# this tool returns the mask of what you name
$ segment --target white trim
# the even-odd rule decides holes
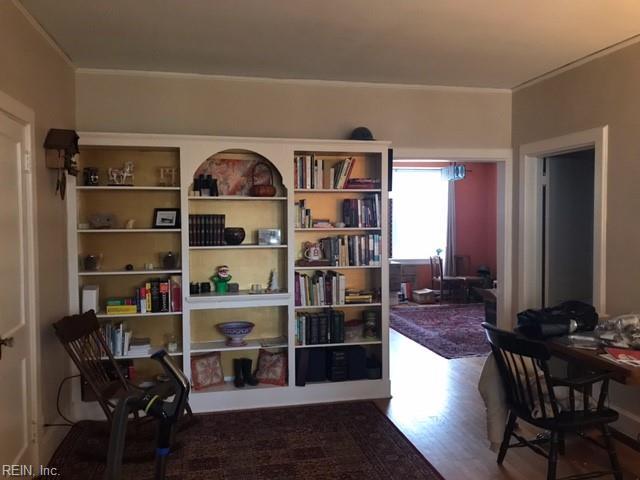
[[[511,148],[479,149],[432,149],[410,148],[396,148],[394,152],[394,161],[416,160],[468,162],[496,162],[498,166],[498,177],[497,182],[498,188],[497,257],[498,276],[501,280],[498,286],[498,317],[497,321],[500,328],[511,329],[513,313],[512,308],[512,288],[513,280],[512,261],[513,189],[513,154]],[[404,260],[396,260],[404,263]]]
[[[39,315],[38,262],[36,252],[37,232],[36,225],[34,177],[35,165],[35,114],[33,110],[4,93],[0,91],[0,110],[5,112],[23,125],[25,142],[23,155],[28,156],[31,167],[28,172],[23,172],[25,187],[24,195],[26,199],[25,206],[26,222],[25,251],[27,259],[26,265],[28,288],[29,292],[26,296],[27,302],[27,320],[30,324],[28,330],[29,339],[28,340],[31,357],[29,379],[33,398],[29,400],[30,404],[31,438],[34,442],[32,463],[37,464],[40,460],[40,442],[42,411],[42,401],[40,387],[40,340],[38,324]]]
[[[31,25],[49,45],[67,64],[74,69],[76,68],[71,59],[61,47],[32,15],[28,11],[20,2],[19,0],[12,0],[12,3]]]
[[[592,53],[547,72],[532,78],[512,87],[511,91],[514,93],[534,85],[541,82],[557,76],[568,71],[572,70],[599,58],[603,57],[634,44],[640,42],[640,33],[631,37],[614,44]]]
[[[631,412],[627,409],[621,407],[615,403],[615,400],[611,400],[610,407],[619,413],[619,420],[612,424],[611,426],[623,434],[635,440],[640,439],[640,416],[636,413]]]
[[[547,156],[590,148],[595,148],[594,185],[593,304],[601,316],[606,314],[606,246],[607,200],[608,136],[608,126],[596,128],[531,143],[520,146],[520,168],[519,261],[518,286],[518,309],[539,308],[541,295],[541,266],[539,261],[541,253],[541,241],[538,234],[541,216],[538,199],[538,190],[541,159]]]
[[[149,77],[172,79],[203,79],[240,82],[254,82],[333,87],[367,87],[391,89],[419,90],[440,91],[464,93],[483,93],[506,94],[511,95],[511,89],[506,88],[484,87],[454,86],[414,84],[356,81],[330,80],[295,78],[280,78],[253,76],[240,76],[216,74],[192,73],[136,70],[91,68],[80,67],[76,69],[76,74]]]

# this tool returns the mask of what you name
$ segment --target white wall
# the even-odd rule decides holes
[[[0,90],[32,109],[35,113],[35,139],[36,149],[34,161],[36,203],[37,279],[38,293],[37,304],[40,341],[42,417],[40,421],[40,433],[44,433],[45,450],[57,447],[55,439],[49,442],[50,435],[65,434],[64,429],[52,428],[42,431],[42,424],[57,421],[56,398],[58,384],[68,372],[68,357],[54,334],[51,324],[67,314],[66,229],[65,203],[55,195],[55,173],[45,168],[45,162],[43,144],[46,133],[51,128],[74,128],[75,118],[74,70],[29,22],[10,0],[2,0],[0,6]],[[14,280],[1,278],[0,283]],[[0,412],[1,416],[11,412]]]
[[[329,82],[240,79],[178,74],[147,74],[81,70],[77,75],[77,120],[79,130],[279,137],[324,138],[346,138],[353,128],[360,125],[369,126],[377,139],[393,141],[396,147],[510,148],[511,94],[507,91],[424,87],[399,87]]]

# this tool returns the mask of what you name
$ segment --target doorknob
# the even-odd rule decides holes
[[[9,337],[5,338],[0,337],[0,360],[2,357],[2,348],[3,346],[8,347],[13,347],[14,341],[13,337]]]

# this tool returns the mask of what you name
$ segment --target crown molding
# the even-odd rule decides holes
[[[205,79],[225,81],[263,83],[271,83],[312,86],[339,87],[363,87],[389,89],[422,90],[467,93],[480,93],[511,94],[511,89],[476,87],[430,85],[349,81],[283,78],[242,76],[158,71],[116,69],[86,68],[81,67],[76,69],[76,74],[89,75],[102,75],[148,77],[172,79]]]
[[[561,74],[579,67],[594,60],[608,55],[627,47],[640,42],[640,34],[638,34],[609,46],[568,63],[562,66],[528,80],[513,87],[511,90],[514,93],[539,83],[557,76]]]
[[[64,51],[60,46],[28,11],[20,2],[19,0],[12,0],[13,4],[16,8],[40,35],[51,47],[67,64],[69,66],[75,70],[76,68],[69,56]]]

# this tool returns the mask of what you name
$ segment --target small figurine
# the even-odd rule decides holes
[[[268,286],[268,292],[276,293],[279,292],[279,287],[277,273],[275,269],[271,269],[270,276]]]
[[[159,167],[159,186],[172,187],[176,186],[177,172],[177,168],[171,167]]]
[[[225,265],[217,267],[217,273],[210,278],[215,286],[215,291],[218,293],[228,293],[228,283],[232,278],[232,277],[229,271],[229,267]]]
[[[132,161],[129,161],[124,164],[123,168],[119,169],[113,168],[109,168],[108,171],[109,180],[111,185],[117,185],[121,186],[126,185],[133,185],[134,181],[134,165]],[[126,180],[130,177],[130,181]]]

